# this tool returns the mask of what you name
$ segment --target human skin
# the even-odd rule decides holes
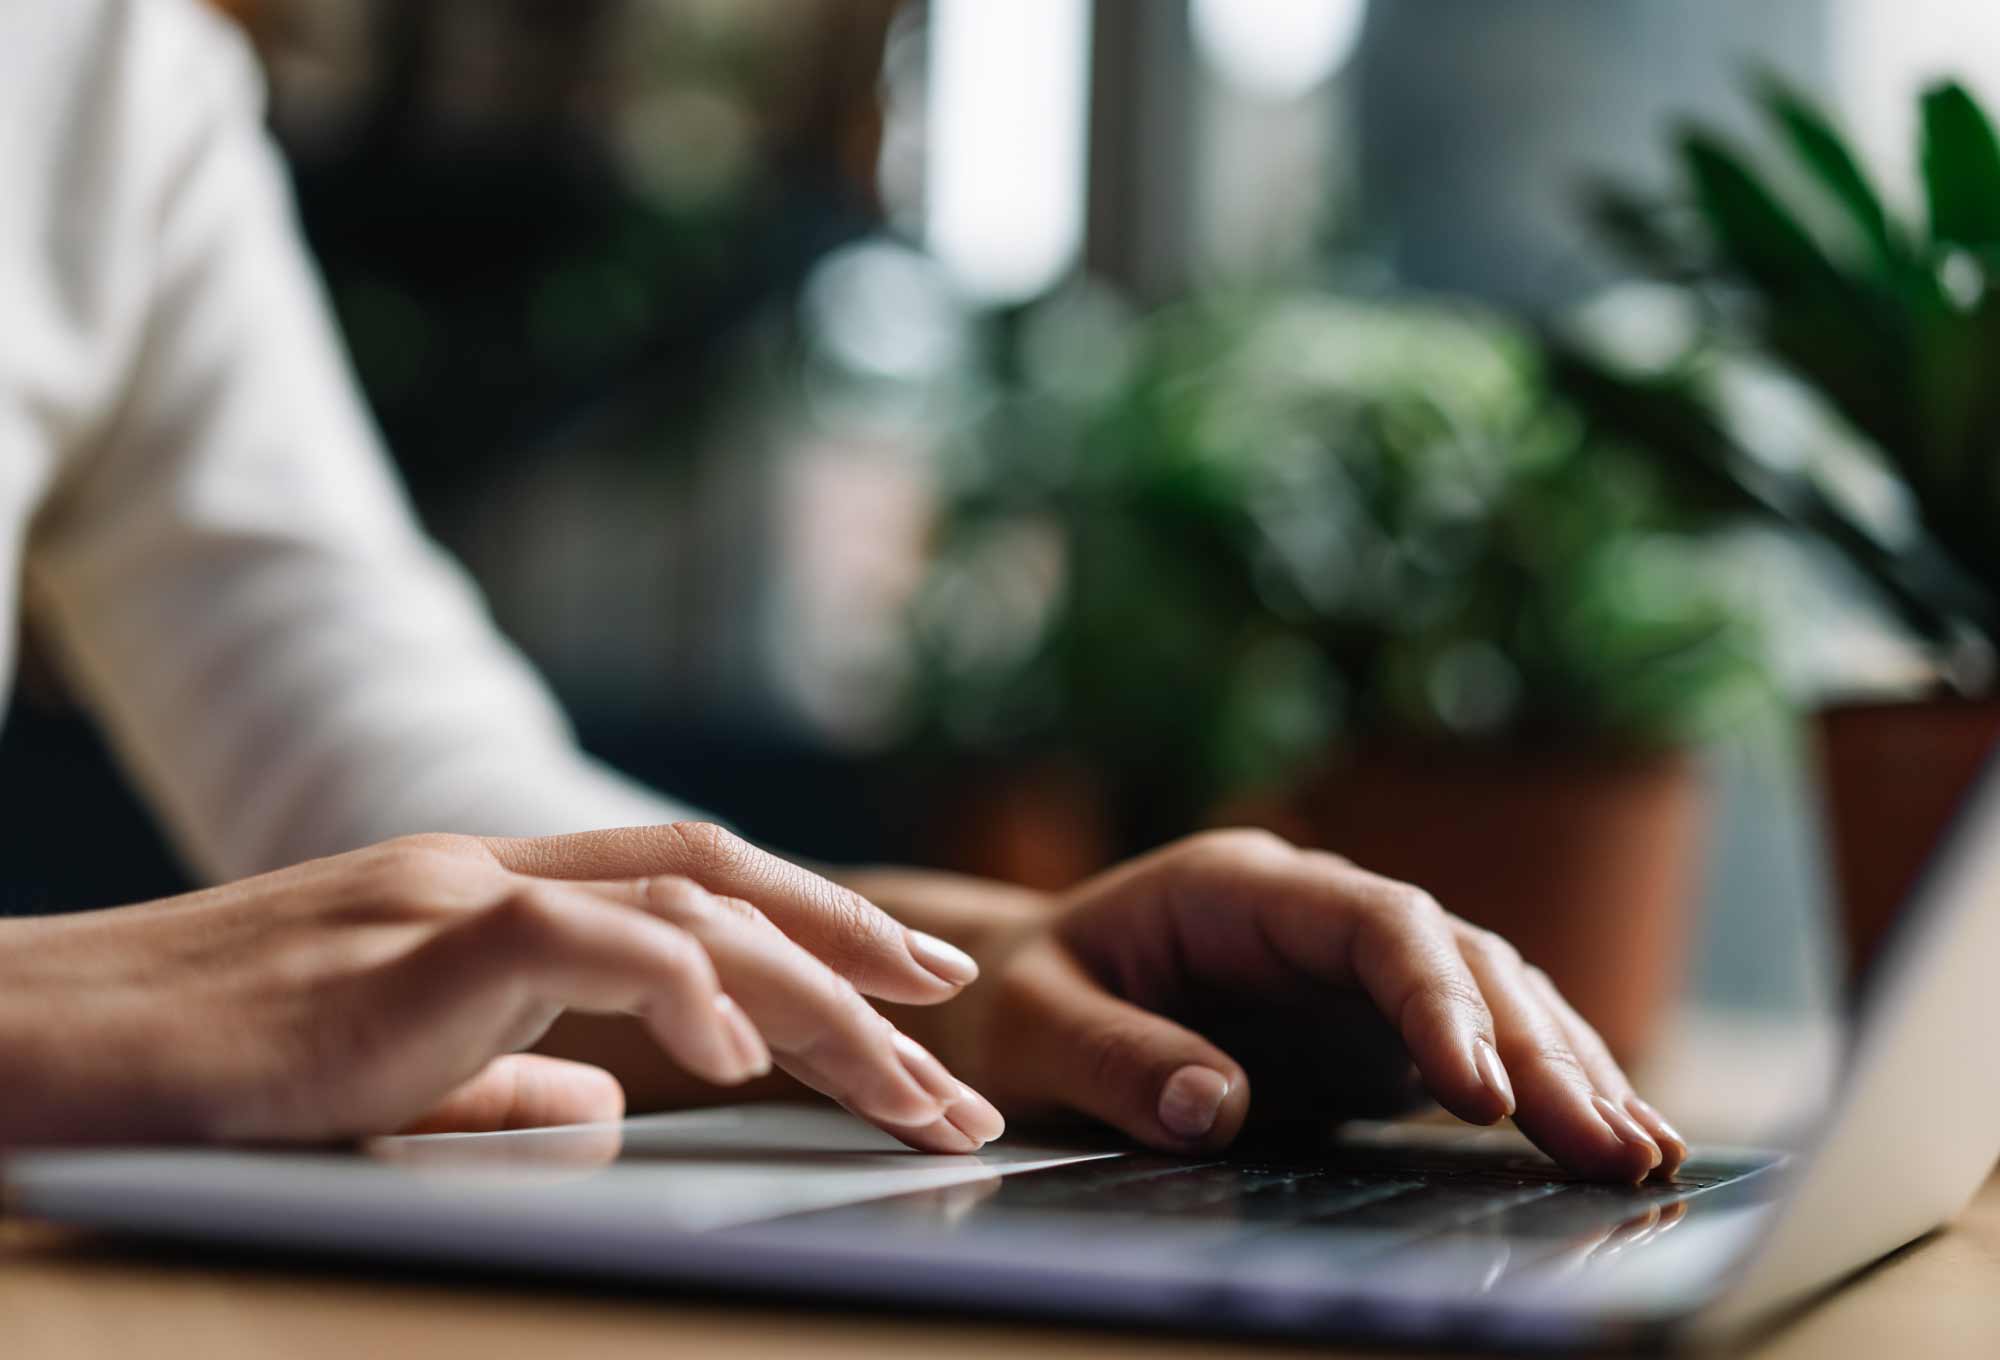
[[[1237,1139],[1254,1112],[1261,1122],[1352,1113],[1406,1096],[1410,1069],[1444,1108],[1478,1124],[1508,1116],[1562,1164],[1589,1175],[1628,1180],[1677,1166],[1686,1145],[1641,1101],[1591,1031],[1505,943],[1450,916],[1421,892],[1258,832],[1207,832],[1051,896],[915,869],[850,871],[841,885],[703,823],[684,823],[536,840],[419,836],[139,907],[0,924],[0,1144],[113,1139],[327,1141],[405,1129],[494,1128],[613,1118],[625,1109],[624,1079],[652,1106],[779,1090],[771,1064],[919,1149],[963,1153],[1000,1134],[1003,1111],[1031,1119],[1085,1115],[1162,1150],[1209,1153]],[[611,1071],[577,1062],[576,1034],[617,1035]],[[636,1017],[594,1032],[563,1015]]]
[[[952,1003],[925,1014],[895,1006],[889,1012],[1013,1118],[1085,1115],[1161,1151],[1215,1153],[1255,1127],[1322,1129],[1341,1116],[1395,1113],[1425,1093],[1462,1120],[1485,1125],[1507,1117],[1563,1166],[1612,1181],[1672,1174],[1687,1156],[1687,1142],[1635,1089],[1600,1039],[1543,974],[1499,936],[1454,917],[1422,890],[1374,875],[1331,853],[1296,848],[1265,832],[1233,830],[1200,834],[1112,869],[1051,898],[908,869],[855,872],[845,880],[903,920],[955,939],[980,961],[981,977]]]
[[[565,1009],[637,1016],[659,1050],[681,1069],[724,1086],[779,1068],[889,1129],[959,1121],[961,1151],[1000,1132],[1001,1117],[863,999],[861,992],[919,1007],[952,997],[977,970],[959,951],[903,927],[855,894],[700,823],[537,840],[414,837],[155,903],[0,924],[0,1145],[103,1140],[327,1141],[407,1129],[494,1128],[614,1118],[625,1108],[618,1081],[600,1069],[523,1053]]]
[[[1498,936],[1453,917],[1421,890],[1373,875],[1332,854],[1296,848],[1262,831],[1228,830],[1194,836],[1054,895],[925,869],[881,868],[828,871],[904,922],[958,943],[979,961],[982,976],[946,1006],[885,1009],[1012,1120],[1097,1120],[1148,1146],[1176,1152],[1217,1151],[1256,1126],[1322,1128],[1334,1117],[1401,1110],[1426,1090],[1451,1112],[1479,1124],[1512,1114],[1517,1125],[1562,1164],[1583,1174],[1619,1180],[1671,1174],[1687,1156],[1687,1142],[1636,1090],[1599,1038],[1541,973]],[[543,1047],[611,1065],[648,1109],[712,1102],[717,1092],[651,1055],[627,1026],[576,1016],[559,1023]],[[1184,1131],[1208,1110],[1193,1098],[1223,1092],[1206,1132],[1178,1132],[1161,1117],[1170,1084],[1187,1067],[1218,1074],[1180,1078],[1171,1107]],[[797,1095],[797,1088],[773,1077],[737,1091],[736,1098]],[[1483,1079],[1477,1054],[1481,1042],[1492,1045],[1494,1084]],[[929,1147],[922,1130],[902,1130],[905,1141]]]

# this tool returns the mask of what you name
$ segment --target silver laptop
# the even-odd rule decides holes
[[[1190,1162],[1107,1148],[1039,1146],[1011,1137],[973,1157],[917,1155],[837,1111],[800,1107],[738,1107],[559,1130],[378,1140],[362,1153],[310,1154],[212,1149],[142,1149],[20,1154],[5,1169],[9,1195],[20,1212],[97,1227],[226,1244],[623,1279],[666,1290],[774,1294],[1195,1329],[1532,1349],[1672,1343],[1733,1335],[1800,1302],[1957,1215],[2000,1160],[2000,1067],[1991,1045],[2000,975],[2000,777],[1989,767],[1936,854],[1860,1007],[1838,1095],[1810,1145],[1775,1151],[1700,1147],[1675,1183],[1616,1188],[1570,1180],[1511,1133],[1417,1125],[1357,1125],[1307,1152]]]

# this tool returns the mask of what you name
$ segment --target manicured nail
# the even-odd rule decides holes
[[[1191,1064],[1175,1071],[1164,1085],[1159,1098],[1157,1112],[1160,1123],[1170,1133],[1182,1139],[1195,1140],[1206,1136],[1213,1128],[1232,1084],[1221,1072]]]
[[[892,1032],[892,1042],[905,1069],[924,1090],[943,1107],[948,1107],[959,1098],[960,1084],[951,1076],[937,1059],[912,1038],[898,1030]]]
[[[957,987],[975,981],[979,974],[978,964],[968,953],[940,938],[917,930],[907,930],[906,935],[910,952],[920,965],[941,979]]]
[[[1651,1137],[1631,1116],[1601,1095],[1593,1095],[1592,1103],[1598,1114],[1620,1140],[1645,1152],[1649,1158],[1648,1171],[1662,1162],[1661,1150]]]
[[[763,1076],[771,1070],[772,1062],[768,1047],[738,1003],[726,994],[717,994],[714,1004],[733,1058],[738,1080],[747,1080]]]
[[[957,1084],[957,1097],[949,1103],[945,1117],[954,1126],[981,1145],[998,1138],[1005,1132],[1005,1120],[996,1107],[963,1082]]]
[[[1685,1161],[1690,1153],[1690,1143],[1658,1110],[1635,1093],[1626,1098],[1626,1108],[1641,1125],[1645,1127],[1677,1165]]]
[[[1516,1097],[1508,1074],[1492,1044],[1481,1037],[1474,1044],[1474,1062],[1480,1080],[1501,1102],[1506,1116],[1513,1117],[1517,1108]]]

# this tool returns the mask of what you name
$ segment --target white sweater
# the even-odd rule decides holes
[[[7,0],[0,4],[0,704],[13,672],[16,612],[24,602],[185,854],[201,872],[231,877],[421,829],[530,834],[659,821],[685,813],[583,757],[541,681],[495,630],[467,579],[416,526],[357,393],[295,228],[286,180],[261,124],[261,87],[254,63],[234,30],[189,0]],[[0,803],[21,807],[34,797],[0,772]]]

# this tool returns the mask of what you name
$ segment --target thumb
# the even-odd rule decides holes
[[[1251,1102],[1248,1079],[1241,1066],[1208,1040],[1179,1024],[1107,993],[1068,953],[1052,948],[1021,987],[1022,1013],[1008,1026],[1024,1072],[1034,1074],[1033,1104],[1053,1104],[1100,1119],[1149,1147],[1169,1152],[1214,1151],[1227,1146],[1241,1130]]]
[[[623,1117],[624,1093],[614,1076],[599,1067],[537,1054],[508,1054],[493,1060],[400,1131],[404,1133],[480,1132],[612,1121]]]

